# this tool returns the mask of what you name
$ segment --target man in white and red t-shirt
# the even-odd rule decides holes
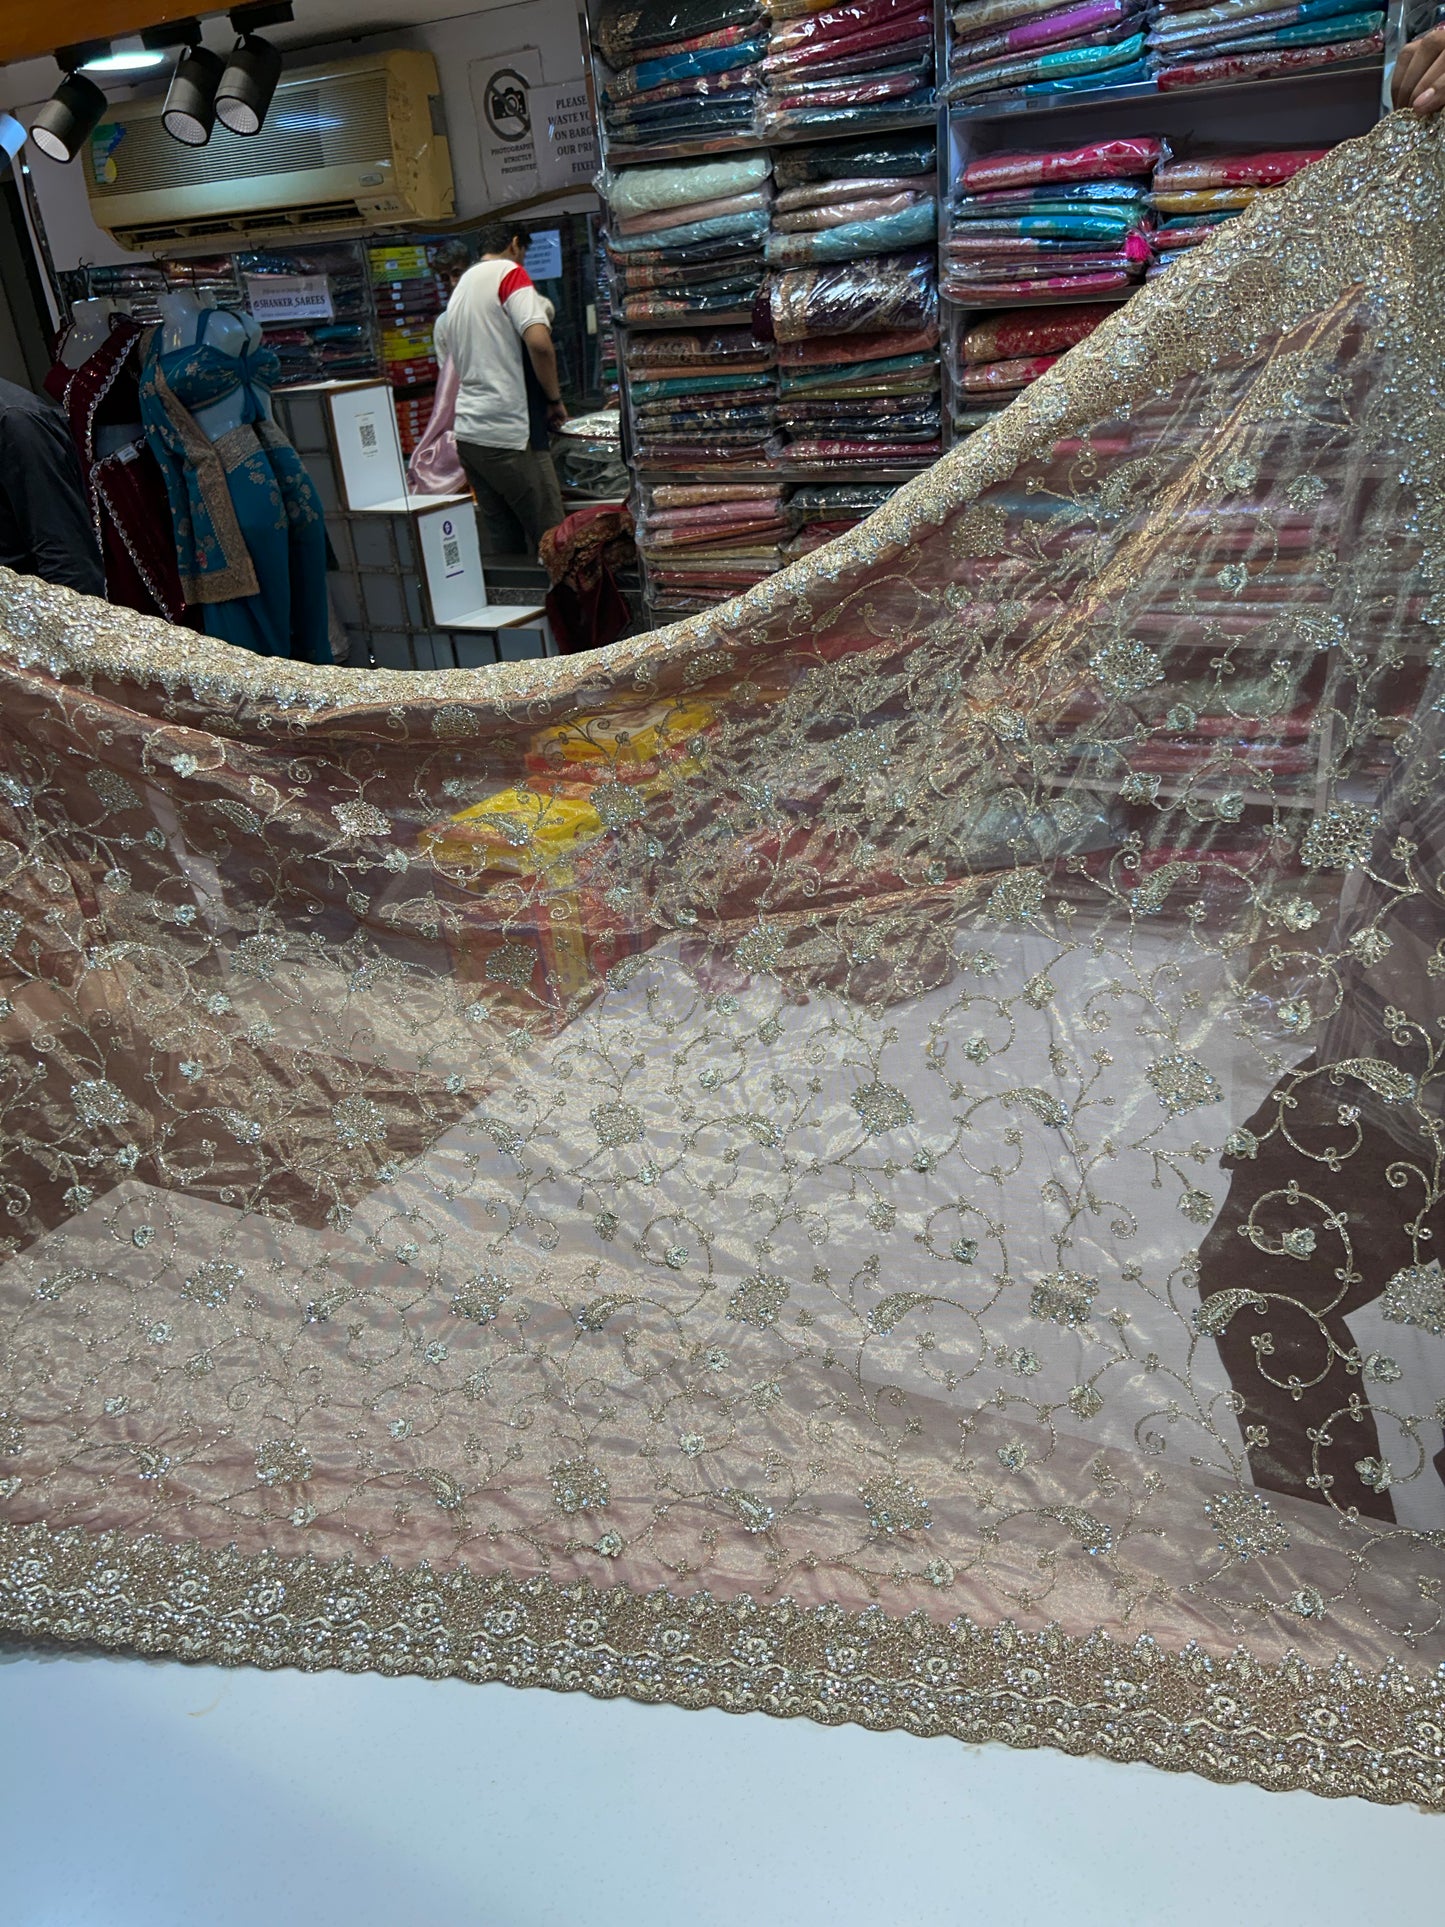
[[[564,518],[561,491],[550,452],[530,448],[528,402],[522,357],[528,357],[547,401],[549,426],[557,429],[568,417],[561,398],[556,354],[545,304],[522,265],[528,237],[514,222],[494,222],[480,232],[482,258],[462,275],[435,330],[437,357],[451,356],[459,377],[455,435],[458,456],[477,499],[482,551],[487,556],[527,554],[535,558],[542,535]]]

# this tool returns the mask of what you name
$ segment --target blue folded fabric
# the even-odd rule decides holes
[[[770,215],[766,208],[754,212],[715,217],[678,226],[635,235],[609,237],[608,247],[613,253],[625,255],[629,253],[660,249],[730,236],[743,235],[762,241],[769,231]]]
[[[889,253],[930,241],[936,233],[937,215],[936,201],[932,197],[898,213],[807,233],[769,234],[766,252],[769,265],[792,267],[854,259],[869,255]]]
[[[629,100],[657,86],[699,75],[723,72],[759,62],[767,51],[768,39],[764,37],[732,46],[704,50],[643,61],[617,77],[625,85],[604,89],[604,100]]]

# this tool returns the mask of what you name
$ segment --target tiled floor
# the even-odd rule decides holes
[[[748,1927],[1197,1927],[1412,1927],[1439,1920],[1445,1821],[1402,1810],[1229,1788],[1137,1768],[724,1714],[693,1714],[499,1687],[190,1668],[162,1662],[0,1654],[0,1922],[5,1927]]]

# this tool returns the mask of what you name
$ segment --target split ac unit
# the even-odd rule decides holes
[[[162,97],[123,103],[97,128],[82,156],[93,216],[124,248],[163,253],[292,243],[311,237],[448,220],[455,208],[449,149],[440,118],[440,92],[435,60],[426,52],[400,51],[306,67],[283,75],[260,134],[241,138],[217,124],[207,147],[188,147],[168,136],[161,121]]]

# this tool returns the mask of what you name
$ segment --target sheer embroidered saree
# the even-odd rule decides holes
[[[0,1623],[13,1634],[237,1662],[452,1675],[1098,1752],[1262,1784],[1440,1805],[1445,1766],[1441,1011],[1445,1009],[1445,686],[1439,657],[1445,176],[1438,130],[1400,117],[1332,155],[1159,278],[980,433],[847,537],[717,611],[588,657],[412,677],[266,661],[12,576],[0,587],[0,1250]]]

